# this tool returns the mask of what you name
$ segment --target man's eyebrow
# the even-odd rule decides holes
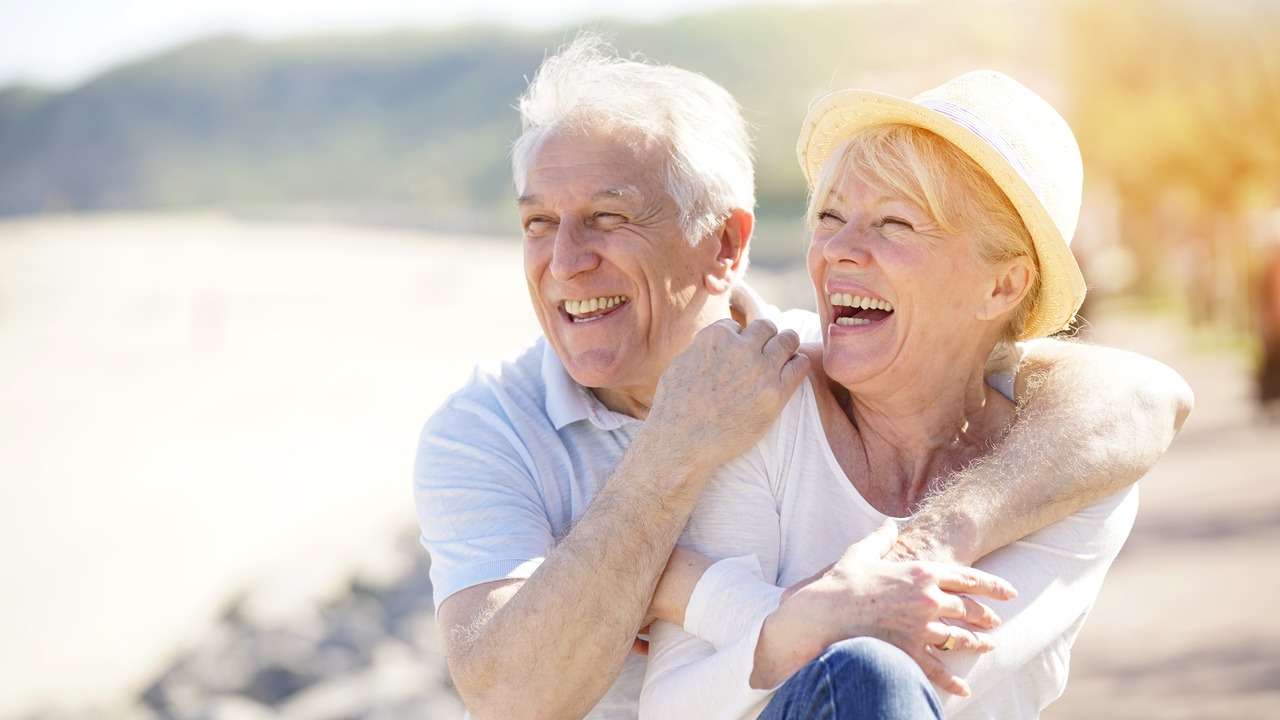
[[[592,200],[615,199],[626,199],[632,197],[639,197],[640,195],[635,186],[629,185],[610,187],[599,190],[592,195]],[[533,194],[526,194],[517,197],[516,202],[517,207],[523,207],[529,205],[540,203],[540,196]]]
[[[612,199],[625,198],[639,195],[634,186],[627,185],[607,188],[600,190],[593,196],[598,199]]]

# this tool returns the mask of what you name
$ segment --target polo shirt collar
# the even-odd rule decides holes
[[[586,420],[602,430],[616,430],[628,423],[641,421],[630,416],[609,410],[590,390],[576,382],[568,372],[545,337],[541,339],[542,349],[541,375],[546,389],[546,408],[548,416],[556,429],[560,430],[572,423]]]

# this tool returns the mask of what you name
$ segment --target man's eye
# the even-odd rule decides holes
[[[554,226],[554,221],[548,217],[540,216],[535,216],[525,219],[523,225],[526,232],[535,234],[547,231]]]
[[[619,214],[613,213],[599,213],[594,216],[594,220],[597,225],[608,228],[614,227],[625,222],[625,218]]]

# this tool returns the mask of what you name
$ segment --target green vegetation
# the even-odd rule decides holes
[[[328,36],[265,44],[234,37],[215,37],[112,71],[64,93],[15,88],[0,91],[0,215],[71,211],[219,209],[251,216],[397,224],[445,230],[515,234],[507,152],[520,127],[514,104],[538,64],[576,31],[532,33],[479,26],[445,32],[411,31],[374,36]],[[759,8],[694,16],[657,26],[600,21],[589,26],[612,35],[620,50],[703,72],[735,93],[756,129],[762,225],[780,236],[759,238],[757,261],[797,257],[804,240],[799,220],[805,191],[794,158],[795,133],[811,99],[827,91],[858,83],[910,94],[961,70],[1009,57],[1019,57],[1023,74],[1044,74],[1044,57],[1030,40],[989,42],[991,15],[1008,24],[1021,9],[988,3],[936,2],[912,4],[861,4],[799,10]],[[940,57],[969,63],[938,69]]]

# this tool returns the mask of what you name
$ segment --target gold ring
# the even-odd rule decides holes
[[[935,647],[941,651],[949,651],[955,648],[957,641],[957,637],[955,633],[949,629],[947,639],[942,643],[934,645]]]

